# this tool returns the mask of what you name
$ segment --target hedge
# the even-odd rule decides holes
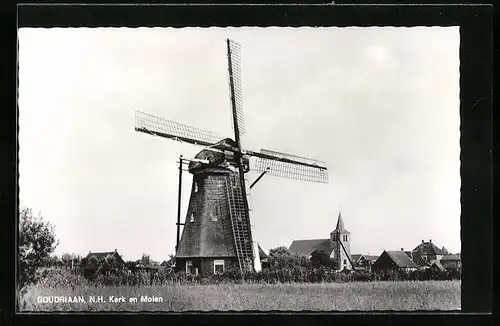
[[[327,267],[322,266],[317,268],[295,267],[276,269],[265,269],[260,272],[249,272],[242,274],[237,270],[229,270],[220,274],[204,276],[179,273],[169,274],[162,270],[154,271],[138,271],[133,273],[123,269],[119,269],[99,275],[88,281],[92,284],[102,286],[111,286],[128,285],[132,286],[173,284],[186,285],[202,284],[241,283],[266,283],[270,284],[283,283],[330,283],[384,281],[414,281],[437,280],[449,280],[460,279],[460,271],[438,271],[430,269],[410,272],[396,271],[371,272],[365,271],[355,271],[339,272]]]

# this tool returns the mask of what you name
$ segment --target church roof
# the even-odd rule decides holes
[[[312,254],[316,250],[320,250],[325,252],[330,255],[333,249],[330,246],[330,239],[311,239],[309,240],[294,240],[290,246],[289,249],[291,252],[308,256]]]

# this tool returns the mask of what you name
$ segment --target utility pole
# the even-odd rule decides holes
[[[181,222],[180,224],[181,206],[181,201],[182,181],[183,161],[183,157],[182,154],[179,158],[179,172],[178,193],[178,202],[177,223],[176,222],[177,229],[177,233],[175,250],[177,251],[178,246],[180,239],[180,228]]]

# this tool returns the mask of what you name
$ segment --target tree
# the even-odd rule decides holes
[[[51,259],[50,255],[53,253],[58,244],[58,241],[55,234],[54,226],[48,222],[44,222],[40,213],[37,217],[33,216],[31,208],[22,208],[20,212],[18,246],[19,246],[18,263],[18,286],[19,290],[25,290],[26,286],[36,283],[37,279],[37,272],[38,268],[46,266],[50,263]]]
[[[287,248],[283,246],[272,249],[270,249],[269,254],[269,265],[271,269],[278,269],[296,267],[308,267],[310,264],[309,259],[305,256],[293,253]]]
[[[334,260],[330,258],[330,257],[326,252],[316,249],[311,255],[311,259],[310,257],[311,263],[312,265],[317,268],[321,266],[330,267],[335,267],[335,264],[336,265]]]
[[[144,252],[140,260],[139,259],[139,263],[145,266],[150,266],[151,264],[151,262],[150,255],[149,255],[145,253]]]
[[[61,260],[64,266],[71,267],[78,266],[82,259],[79,255],[72,253],[63,253],[61,257]]]
[[[445,255],[449,255],[449,251],[443,246],[441,250],[443,251]]]

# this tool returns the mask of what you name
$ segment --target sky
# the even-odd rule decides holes
[[[246,132],[242,140],[243,147],[252,150],[269,149],[325,161],[328,167],[329,184],[315,183],[265,176],[252,188],[250,205],[254,239],[266,250],[280,246],[289,246],[293,240],[327,238],[335,228],[339,211],[351,236],[351,253],[379,254],[384,250],[411,250],[424,239],[455,252],[460,252],[459,27],[272,28],[39,28],[20,28],[19,34],[19,189],[21,206],[30,208],[54,225],[59,244],[55,252],[85,255],[89,252],[118,250],[125,260],[137,260],[144,252],[159,262],[175,252],[179,155],[193,157],[203,148],[133,131],[136,110],[232,137],[225,38],[231,38],[241,44],[243,104]],[[187,209],[192,177],[184,172],[182,198],[182,220]],[[259,174],[250,171],[246,176],[251,183]]]

